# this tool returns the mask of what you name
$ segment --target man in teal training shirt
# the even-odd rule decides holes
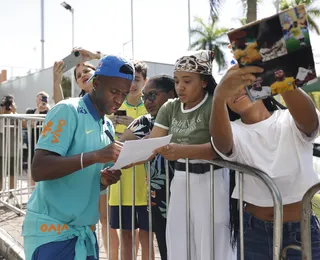
[[[82,98],[73,98],[62,101],[52,108],[46,117],[43,130],[37,145],[32,167],[32,177],[37,183],[27,206],[27,211],[22,230],[24,241],[26,260],[54,260],[58,259],[69,260],[88,260],[99,259],[99,251],[95,234],[95,225],[99,219],[99,193],[109,185],[117,182],[121,175],[120,171],[110,171],[106,166],[116,161],[123,145],[113,139],[114,129],[110,120],[104,116],[116,112],[122,104],[130,90],[131,83],[134,79],[134,67],[131,62],[118,56],[109,55],[102,58],[92,78],[93,82],[93,90]]]

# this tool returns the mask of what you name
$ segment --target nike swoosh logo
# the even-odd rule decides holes
[[[94,131],[95,130],[88,130],[90,131],[86,131],[85,130],[86,134],[88,134]]]

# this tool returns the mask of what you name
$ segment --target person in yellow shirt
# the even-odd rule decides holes
[[[291,35],[297,40],[300,42],[300,46],[304,46],[306,45],[305,41],[305,37],[301,29],[302,28],[298,23],[297,21],[294,21],[292,26],[290,30]]]
[[[248,43],[247,46],[244,51],[245,52],[245,56],[241,58],[241,62],[243,65],[248,64],[250,64],[256,61],[258,61],[262,59],[262,57],[258,49],[258,45],[257,42],[251,42],[253,43]]]
[[[142,99],[142,89],[147,81],[147,66],[144,62],[138,61],[134,61],[135,73],[135,80],[131,86],[129,94],[119,110],[125,110],[127,115],[114,115],[109,117],[114,123],[116,135],[116,139],[122,141],[126,141],[121,138],[122,134],[131,123],[135,119],[143,115],[148,114]],[[135,229],[139,229],[136,243],[139,238],[142,250],[142,259],[148,259],[149,242],[148,237],[149,236],[148,231],[149,224],[147,206],[147,196],[146,173],[144,165],[137,165],[135,169]],[[132,168],[128,169],[122,170],[121,185],[122,224],[122,243],[123,247],[122,254],[124,260],[132,259],[132,248],[131,222],[132,212]],[[120,184],[110,186],[109,204],[111,209],[110,216],[110,225],[111,229],[119,229],[119,188]],[[118,245],[116,248],[113,242],[113,248],[110,248],[111,255],[111,260],[118,259]]]
[[[287,91],[295,89],[295,79],[292,77],[285,77],[285,74],[283,70],[276,70],[274,74],[275,78],[277,81],[273,83],[270,87],[273,95],[281,94]]]
[[[122,105],[118,110],[126,110],[126,116],[119,115],[108,117],[113,121],[115,128],[116,134],[116,138],[119,140],[122,134],[131,123],[135,119],[140,116],[147,114],[147,110],[145,109],[143,101],[141,97],[142,95],[142,90],[147,80],[147,66],[144,62],[138,61],[134,61],[135,70],[135,77],[134,81],[131,86],[129,94]]]

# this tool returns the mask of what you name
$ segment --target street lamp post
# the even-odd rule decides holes
[[[74,48],[74,8],[65,2],[61,3],[61,5],[67,10],[71,12],[72,16],[72,48]]]
[[[74,10],[73,8],[71,12],[72,16],[72,48],[74,48]]]
[[[189,44],[188,48],[190,49],[191,45],[191,22],[190,19],[191,19],[190,15],[191,17],[190,12],[190,0],[188,0],[188,36]]]
[[[131,0],[131,39],[132,55],[132,59],[134,59],[134,31],[133,16],[133,0]]]
[[[42,48],[41,53],[41,69],[44,69],[44,41],[45,43],[44,36],[44,0],[41,0],[41,50]]]
[[[61,5],[67,10],[71,12],[72,18],[72,50],[74,47],[74,8],[72,8],[72,6],[65,2],[62,2]],[[74,95],[74,79],[75,78],[71,77],[71,97],[75,96]]]

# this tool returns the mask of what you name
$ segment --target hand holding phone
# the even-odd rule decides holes
[[[61,59],[61,61],[57,61],[54,63],[53,70],[53,77],[55,82],[58,81],[60,85],[61,79],[62,81],[62,76],[64,72],[64,63]]]
[[[134,120],[135,119],[129,116],[118,116],[116,120],[117,124],[126,125],[124,126],[129,126]]]
[[[126,110],[118,110],[113,114],[116,116],[127,116],[127,114]]]
[[[77,47],[73,49],[74,52],[78,51],[82,57],[83,59],[83,61],[88,61],[96,59],[100,59],[101,57],[101,53],[99,52],[94,53],[94,52],[89,51],[80,47]]]
[[[83,57],[81,55],[79,51],[74,51],[76,52],[73,52],[62,60],[64,64],[64,68],[63,72],[66,73],[64,72],[68,71],[74,67],[79,64],[83,61]]]

